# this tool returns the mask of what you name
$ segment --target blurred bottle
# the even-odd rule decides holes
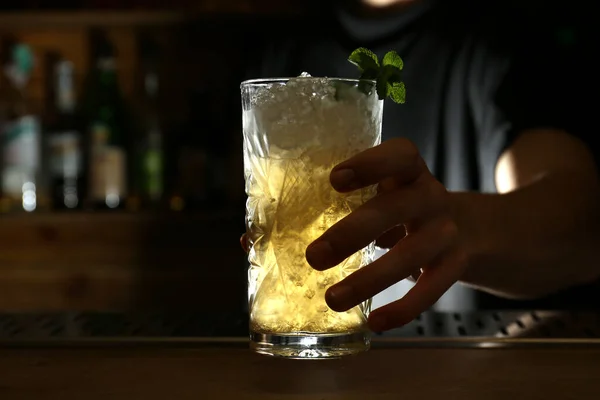
[[[39,199],[40,171],[40,145],[41,137],[39,117],[35,113],[27,96],[27,87],[33,68],[33,54],[29,47],[10,38],[5,38],[2,47],[2,65],[3,69],[0,74],[0,127],[2,143],[2,198],[0,202],[0,211],[5,212],[21,210],[30,212],[38,208]]]
[[[190,104],[193,111],[183,135],[182,144],[179,153],[179,175],[182,185],[186,207],[189,209],[210,210],[227,207],[226,184],[228,180],[226,158],[230,149],[228,142],[229,136],[224,128],[225,124],[220,116],[221,111],[214,91],[207,87],[193,92],[190,97]]]
[[[93,60],[92,69],[87,80],[82,103],[82,108],[85,121],[88,152],[88,186],[86,203],[93,208],[102,209],[119,209],[123,207],[127,196],[127,148],[126,144],[127,124],[127,114],[125,104],[119,86],[117,71],[116,51],[102,31],[94,30],[91,35],[91,48],[93,52]]]
[[[74,84],[74,67],[71,61],[65,60],[57,53],[49,53],[46,58],[47,96],[44,131],[47,142],[47,159],[52,208],[60,210],[81,208],[84,188],[82,137],[76,112],[76,100]]]
[[[170,207],[172,211],[195,210],[202,210],[205,206],[207,201],[208,191],[206,176],[207,172],[207,155],[205,149],[199,146],[192,140],[184,135],[182,145],[178,150],[177,156],[177,183],[170,197],[169,202]]]
[[[176,172],[175,182],[169,201],[170,208],[175,211],[192,211],[205,209],[209,197],[208,174],[208,160],[209,156],[204,145],[203,135],[212,133],[210,126],[197,122],[206,122],[194,115],[179,128],[179,141],[175,156]],[[206,115],[207,109],[198,107],[194,100],[189,100],[194,114]]]
[[[159,63],[160,59],[158,45],[146,31],[140,35],[140,57],[141,67],[136,97],[137,131],[135,146],[134,173],[134,189],[136,202],[144,208],[158,208],[163,199],[164,189],[164,167],[163,128],[161,118],[161,110],[159,106]]]

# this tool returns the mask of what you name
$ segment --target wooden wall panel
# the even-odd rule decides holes
[[[227,309],[241,306],[245,298],[245,256],[239,245],[239,237],[243,230],[243,209],[239,213],[207,215],[99,214],[95,213],[47,215],[20,217],[3,217],[0,221],[0,310],[122,310],[156,308],[174,308],[197,309],[203,307]]]

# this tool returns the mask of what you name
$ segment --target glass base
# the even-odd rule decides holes
[[[264,333],[250,331],[250,348],[254,351],[260,354],[278,357],[294,359],[333,359],[356,354],[366,351],[370,348],[371,334],[366,331],[346,333],[325,334],[305,333],[292,333],[288,334]]]

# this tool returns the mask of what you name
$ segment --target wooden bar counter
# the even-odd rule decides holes
[[[327,361],[304,361],[276,359],[251,353],[241,340],[232,344],[216,340],[212,343],[188,341],[117,344],[63,346],[59,344],[42,346],[36,345],[0,346],[0,399],[92,400],[149,399],[174,400],[274,400],[297,399],[310,400],[345,399],[349,400],[444,399],[476,400],[491,399],[503,400],[600,399],[600,345],[591,341],[544,346],[523,344],[515,346],[477,345],[448,345],[412,346],[409,341],[403,345],[379,344],[367,353],[346,359]]]

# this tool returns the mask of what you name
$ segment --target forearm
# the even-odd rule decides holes
[[[600,191],[596,177],[588,178],[569,173],[546,176],[527,186],[506,194],[453,193],[453,210],[463,240],[469,254],[469,266],[463,282],[497,294],[517,298],[536,298],[575,285],[588,282],[600,276],[598,249],[600,242]]]

